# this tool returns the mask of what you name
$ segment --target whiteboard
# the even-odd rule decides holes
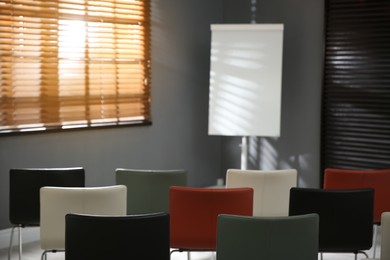
[[[271,136],[276,137],[280,136],[281,100],[282,65],[283,35],[284,28],[283,24],[211,24],[211,31],[210,80],[208,135],[239,136]]]

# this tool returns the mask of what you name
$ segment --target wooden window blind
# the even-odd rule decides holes
[[[150,121],[150,11],[149,0],[13,0],[0,0],[0,133],[34,130],[64,129],[69,128],[144,123]]]
[[[371,169],[390,168],[390,1],[386,0],[326,0],[325,57],[322,114],[322,169],[327,167],[361,169]]]

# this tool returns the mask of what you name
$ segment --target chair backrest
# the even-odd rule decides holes
[[[119,168],[115,170],[116,178],[116,184],[126,185],[127,189],[127,214],[141,214],[161,212],[169,212],[169,188],[172,186],[187,186],[187,170],[140,170]]]
[[[69,213],[91,214],[104,215],[126,215],[126,187],[123,185],[114,185],[116,186],[96,187],[73,188],[63,187],[42,187],[40,192],[41,204],[41,223],[40,228],[41,248],[45,250],[63,250],[65,247],[65,215]]]
[[[81,167],[74,167],[72,168],[20,168],[10,169],[9,204],[9,219],[12,224],[26,226],[39,226],[40,220],[40,188],[44,186],[75,187],[85,187],[85,170]]]
[[[275,170],[250,170],[228,169],[226,177],[226,188],[249,187],[254,188],[254,197],[253,216],[288,216],[290,188],[297,186],[297,172],[295,169]]]
[[[220,214],[230,214],[251,216],[253,212],[253,188],[206,188],[178,187],[171,187],[170,190],[170,244],[172,248],[199,250],[205,250],[214,251],[216,247],[216,238],[217,216]]]
[[[390,212],[383,212],[381,216],[381,260],[390,260]]]
[[[329,190],[306,188],[291,188],[289,214],[292,215],[297,215],[313,213],[317,213],[320,219],[319,232],[319,250],[322,252],[349,252],[358,253],[358,251],[371,249],[373,237],[373,215],[374,193],[374,189],[336,190]]]
[[[108,216],[86,215],[70,214],[66,215],[65,252],[65,256],[66,260],[81,260],[90,259],[97,260],[120,259],[149,259],[170,260],[169,233],[169,215],[165,213],[152,214],[124,216]]]
[[[343,169],[327,168],[324,172],[324,189],[347,189],[368,188],[372,188],[375,190],[374,205],[374,223],[380,223],[381,219],[381,214],[384,212],[390,212],[390,169],[357,170],[353,169]]]
[[[306,214],[306,215],[279,217],[250,217],[230,215],[221,215],[218,217],[217,238],[217,260],[257,259],[278,260],[318,260],[318,242],[319,218],[317,214]]]

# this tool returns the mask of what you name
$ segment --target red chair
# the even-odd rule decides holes
[[[373,188],[375,193],[374,196],[374,222],[377,226],[381,224],[381,216],[383,212],[390,212],[390,169],[357,170],[353,169],[344,169],[326,168],[324,174],[324,189],[345,189],[368,188]],[[374,236],[374,246],[376,243],[376,233]],[[375,256],[375,247],[374,248],[374,258]]]
[[[180,252],[187,251],[189,255],[189,251],[216,251],[217,219],[218,215],[223,214],[228,214],[248,216],[253,216],[253,188],[195,188],[174,186],[170,188],[170,247],[175,249],[171,253],[178,251]]]
[[[374,205],[374,223],[379,224],[381,220],[381,213],[390,211],[390,169],[376,170],[363,170],[341,169],[328,168],[325,169],[324,182],[324,189],[345,189],[368,188],[373,188],[375,192]]]

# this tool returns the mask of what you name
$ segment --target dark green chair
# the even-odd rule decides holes
[[[162,212],[169,213],[169,188],[172,186],[187,186],[187,171],[179,169],[163,170],[149,170],[129,169],[119,168],[115,170],[116,178],[116,184],[120,185],[125,185],[127,188],[127,212],[129,215],[134,214],[144,214]]]
[[[318,254],[319,216],[316,214],[306,214],[306,215],[279,217],[255,217],[228,215],[221,215],[218,217],[217,234],[217,260],[233,260],[250,259],[273,260],[318,260]]]

